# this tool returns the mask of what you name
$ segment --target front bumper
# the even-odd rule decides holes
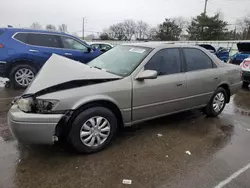
[[[246,71],[243,71],[242,74],[242,78],[243,82],[247,82],[250,83],[250,72]]]
[[[13,105],[9,111],[8,114],[8,124],[12,132],[12,133],[17,140],[24,143],[37,144],[53,144],[56,127],[58,123],[63,116],[63,114],[37,114],[25,113],[22,111],[18,109],[17,105]]]

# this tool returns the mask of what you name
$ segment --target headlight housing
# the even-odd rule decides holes
[[[15,103],[16,103],[19,109],[25,112],[38,113],[49,113],[58,105],[59,101],[57,100],[39,99],[34,99],[30,97],[28,98],[21,98],[17,99]]]

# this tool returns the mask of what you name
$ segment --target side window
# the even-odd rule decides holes
[[[181,61],[179,49],[163,49],[165,50],[161,50],[154,55],[151,59],[145,66],[145,70],[154,70],[158,72],[158,75],[167,75],[181,72]]]
[[[3,30],[0,30],[0,35],[1,35],[5,32]]]
[[[92,44],[91,47],[93,47],[97,49],[101,48],[100,47],[100,45],[98,44]]]
[[[31,45],[46,47],[62,48],[61,47],[59,37],[60,36],[55,35],[43,34],[39,34],[31,33],[28,35],[28,39],[27,43]]]
[[[111,46],[104,44],[99,45],[102,46],[99,48],[106,50],[110,50],[111,48]]]
[[[63,44],[63,48],[77,50],[86,51],[88,50],[86,46],[85,46],[79,42],[71,38],[67,37],[61,36],[62,44]]]
[[[28,33],[17,33],[14,37],[15,39],[21,42],[26,43],[27,43],[27,41]]]
[[[186,48],[187,49],[183,49],[185,58],[186,60],[186,65],[187,71],[192,71],[204,69],[208,69],[213,68],[213,63],[212,61],[205,53],[198,49]]]

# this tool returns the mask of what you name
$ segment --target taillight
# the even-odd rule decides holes
[[[4,48],[4,45],[0,43],[0,48]]]
[[[244,69],[245,68],[249,68],[250,70],[250,60],[245,60],[242,65]]]

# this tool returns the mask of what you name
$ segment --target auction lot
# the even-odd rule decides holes
[[[23,91],[16,91],[9,89],[0,88],[0,188],[67,187],[86,187],[90,188],[100,187],[111,188],[130,187],[143,188],[152,187],[163,188],[167,187],[184,188],[192,188],[223,187],[223,183],[228,182],[224,187],[231,188],[249,188],[250,167],[248,168],[250,161],[250,151],[249,147],[250,139],[250,107],[250,90],[242,90],[232,98],[230,103],[219,117],[215,118],[207,118],[199,111],[193,111],[182,113],[151,121],[126,129],[118,135],[115,141],[105,151],[90,155],[78,155],[67,146],[62,144],[53,146],[35,146],[18,144],[16,140],[12,137],[7,125],[6,115],[11,101],[13,97],[18,95]],[[122,184],[123,179],[127,179],[132,180],[132,184],[128,185]]]

